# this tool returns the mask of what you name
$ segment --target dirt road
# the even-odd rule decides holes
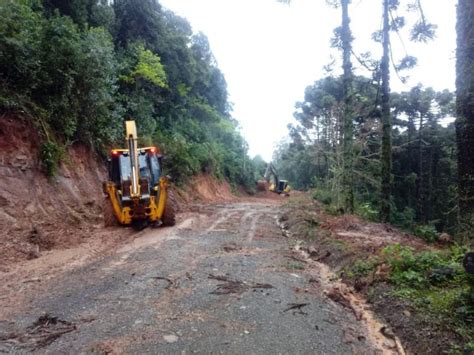
[[[388,352],[373,342],[366,324],[356,319],[356,313],[343,302],[335,302],[326,296],[326,282],[316,269],[310,267],[292,250],[292,245],[283,237],[276,220],[279,206],[268,202],[241,202],[235,203],[192,206],[192,211],[182,214],[177,227],[145,230],[129,237],[128,241],[112,252],[80,255],[85,250],[76,250],[66,257],[53,254],[36,260],[35,271],[14,270],[2,275],[0,305],[0,352],[13,353],[34,351],[40,353],[147,353],[159,354],[181,353],[238,353],[289,354],[302,353],[335,354]]]

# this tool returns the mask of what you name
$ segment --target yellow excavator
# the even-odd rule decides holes
[[[264,177],[265,181],[271,185],[268,188],[269,191],[284,195],[289,196],[290,188],[290,187],[287,180],[280,180],[277,172],[276,169],[272,163],[273,162],[270,162],[267,167]]]
[[[149,147],[139,148],[135,121],[126,121],[125,124],[127,149],[112,149],[108,161],[108,180],[103,183],[103,190],[106,195],[103,208],[105,226],[110,226],[115,224],[130,225],[136,230],[140,230],[149,225],[160,226],[158,225],[170,226],[175,224],[175,202],[168,188],[169,178],[163,175],[162,166],[162,155],[157,147]]]

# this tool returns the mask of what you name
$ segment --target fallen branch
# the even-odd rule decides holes
[[[308,313],[302,311],[302,308],[310,304],[308,303],[289,303],[288,306],[290,306],[283,311],[284,312],[286,312],[290,310],[293,310],[293,315],[298,314],[307,315]],[[298,312],[295,311],[298,310]]]
[[[237,280],[232,280],[225,276],[209,274],[208,278],[224,282],[223,284],[218,284],[216,289],[209,294],[223,295],[227,294],[236,293],[240,294],[250,289],[266,289],[273,288],[273,286],[269,284],[261,283],[249,283]]]
[[[168,284],[165,288],[165,289],[169,289],[173,286],[175,286],[176,281],[166,277],[158,276],[154,276],[156,277],[152,277],[153,279],[160,280],[164,280],[168,282]]]
[[[305,263],[309,262],[306,260],[301,259],[296,257],[292,255],[287,255],[284,257],[290,258],[288,259],[292,259],[298,262]]]

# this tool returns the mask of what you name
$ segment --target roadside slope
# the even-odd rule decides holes
[[[474,349],[473,316],[474,312],[473,295],[469,287],[469,278],[462,268],[461,262],[466,250],[462,247],[454,244],[447,238],[441,238],[437,244],[428,244],[421,239],[387,224],[368,222],[355,215],[334,216],[326,212],[324,205],[312,199],[311,194],[299,194],[288,201],[279,220],[282,229],[306,259],[310,268],[313,263],[317,269],[326,268],[335,274],[342,287],[333,294],[335,298],[351,307],[355,312],[359,312],[358,300],[368,299],[372,310],[378,317],[391,326],[392,330],[385,328],[379,328],[380,333],[394,334],[400,338],[406,350],[410,353],[471,353]]]
[[[39,146],[40,138],[35,130],[26,121],[2,116],[0,121],[0,247],[3,256],[0,262],[0,268],[14,261],[36,258],[42,251],[76,245],[90,237],[94,230],[101,227],[101,202],[102,194],[100,182],[104,179],[105,169],[99,164],[96,156],[88,149],[82,145],[73,145],[69,147],[56,177],[49,179],[42,174],[39,159]]]

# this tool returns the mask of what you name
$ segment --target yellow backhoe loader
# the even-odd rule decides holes
[[[127,149],[112,149],[108,162],[108,179],[103,185],[103,189],[106,196],[103,208],[105,226],[115,225],[113,224],[130,225],[139,231],[149,225],[175,225],[175,203],[168,189],[168,177],[164,176],[162,170],[162,156],[157,147],[150,147],[138,148],[138,139],[135,121],[125,121]]]

